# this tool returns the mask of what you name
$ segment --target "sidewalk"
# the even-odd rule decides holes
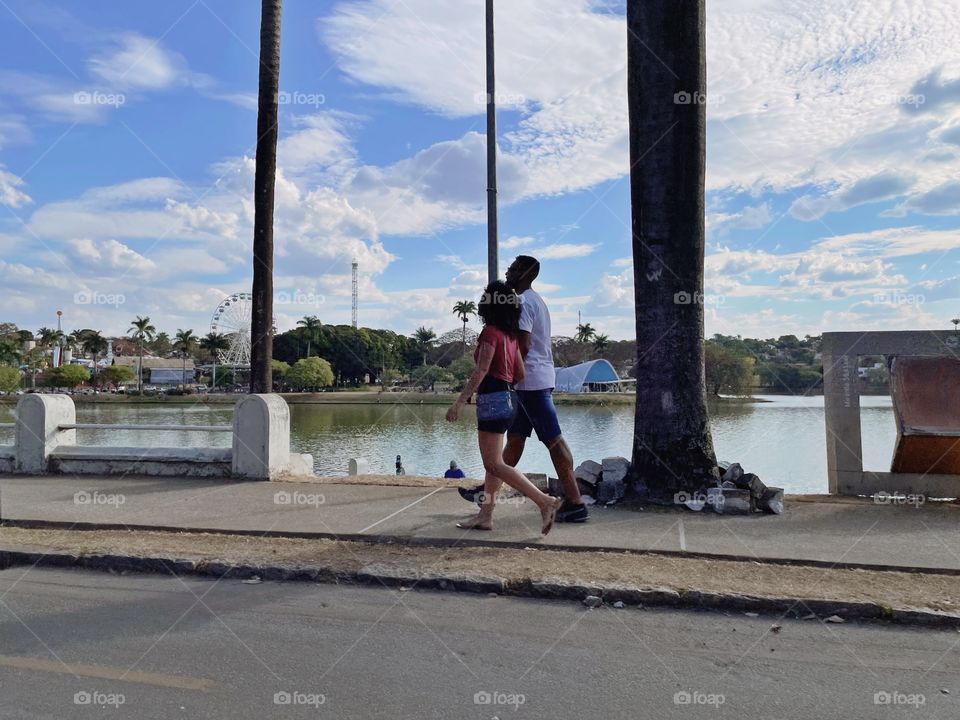
[[[318,535],[343,539],[382,538],[460,546],[489,545],[670,552],[743,559],[792,561],[842,566],[859,564],[884,568],[960,571],[960,505],[928,504],[919,507],[876,505],[868,500],[815,498],[787,499],[785,515],[739,517],[648,508],[643,511],[593,506],[587,525],[558,525],[546,539],[539,536],[539,515],[530,503],[508,503],[498,507],[493,532],[462,531],[454,524],[473,512],[452,487],[429,488],[327,483],[229,483],[191,479],[2,476],[0,480],[0,512],[3,520],[101,524],[112,527],[127,526]]]

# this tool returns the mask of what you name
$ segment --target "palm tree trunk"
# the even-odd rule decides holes
[[[630,166],[637,351],[637,383],[632,480],[645,482],[653,498],[668,499],[679,489],[698,490],[717,479],[717,470],[706,405],[703,338],[704,198],[705,158],[705,0],[629,0],[628,5],[628,97],[630,128]]]
[[[143,348],[143,344],[142,339],[139,344],[138,377],[138,394],[142,396],[142,372]]]
[[[261,0],[260,60],[255,183],[254,194],[255,212],[253,250],[253,280],[252,295],[250,392],[255,393],[269,393],[272,388],[271,362],[272,358],[273,279],[273,231],[278,129],[278,105],[280,58],[280,40],[282,0]]]
[[[463,350],[464,354],[466,351],[466,326],[467,322],[464,318],[463,323],[462,338]]]

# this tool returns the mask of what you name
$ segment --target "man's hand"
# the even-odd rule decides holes
[[[448,410],[446,414],[446,420],[449,422],[456,422],[458,418],[460,406],[456,401]]]

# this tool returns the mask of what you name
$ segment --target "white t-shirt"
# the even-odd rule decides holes
[[[514,387],[519,390],[540,390],[555,387],[555,370],[553,360],[551,340],[551,321],[549,311],[542,297],[531,288],[521,294],[521,313],[518,327],[522,330],[531,333],[531,343],[528,353],[524,359],[525,369],[525,378]]]

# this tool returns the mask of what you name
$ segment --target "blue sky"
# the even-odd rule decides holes
[[[708,4],[707,331],[762,337],[845,329],[944,328],[960,313],[960,68],[955,51],[960,9],[955,0],[714,0]],[[0,8],[0,286],[3,290],[0,318],[31,329],[55,323],[55,309],[63,308],[66,328],[93,327],[121,334],[135,315],[149,315],[163,331],[189,327],[205,334],[214,308],[225,295],[249,289],[259,5],[255,0],[169,0],[163,3],[59,3],[48,0],[4,0]],[[350,259],[361,263],[361,324],[409,332],[422,323],[440,332],[457,327],[452,302],[477,296],[485,274],[483,15],[481,0],[351,0],[320,2],[287,1],[284,8],[276,240],[277,324],[283,331],[307,313],[332,323],[350,321]],[[625,98],[625,29],[622,2],[510,0],[497,10],[502,263],[521,251],[543,259],[542,289],[553,309],[555,334],[572,334],[578,315],[615,339],[633,336]]]

